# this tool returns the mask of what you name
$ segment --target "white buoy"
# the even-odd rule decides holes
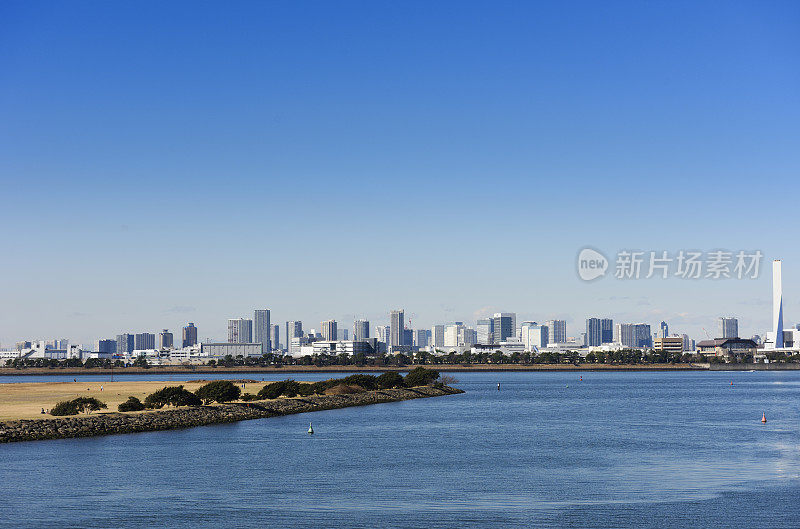
[[[497,386],[497,390],[500,391],[500,383],[498,383]]]
[[[314,433],[313,427],[311,422],[309,426],[308,433],[309,435],[313,435]]]

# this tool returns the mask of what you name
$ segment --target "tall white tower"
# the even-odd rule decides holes
[[[773,320],[774,348],[780,348],[784,347],[783,334],[782,292],[781,260],[773,260]]]

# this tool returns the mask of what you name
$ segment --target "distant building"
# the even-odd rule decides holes
[[[353,339],[357,341],[364,341],[370,338],[369,327],[369,321],[361,319],[354,321],[353,332]]]
[[[565,320],[549,320],[547,324],[549,331],[550,342],[557,343],[563,343],[567,342],[567,329]]]
[[[535,322],[523,322],[521,326],[521,341],[523,344],[525,351],[533,351],[548,347],[549,343],[549,325],[541,325]]]
[[[115,354],[117,351],[117,340],[111,339],[100,339],[97,343],[96,351],[100,353],[106,353]]]
[[[414,339],[414,333],[412,329],[405,328],[403,332],[403,344],[407,346],[412,346]]]
[[[601,319],[592,317],[586,320],[586,346],[592,347],[593,346],[598,346],[602,344]]]
[[[463,322],[454,322],[454,323],[445,327],[444,332],[444,347],[468,347],[476,344],[478,340],[478,335],[477,330],[464,326]]]
[[[695,341],[691,339],[690,338],[687,334],[682,334],[681,337],[683,341],[683,351],[693,351],[696,349],[695,345]]]
[[[445,338],[445,325],[434,325],[431,329],[430,345],[434,347],[443,347]]]
[[[322,335],[322,339],[329,341],[337,341],[337,324],[335,320],[327,320],[322,322],[321,321]]]
[[[490,344],[494,343],[494,328],[493,324],[494,320],[491,318],[477,319],[477,344]]]
[[[613,319],[601,319],[600,322],[601,344],[613,343]]]
[[[391,331],[391,327],[387,325],[380,325],[376,327],[376,336],[379,341],[385,343],[388,347],[390,340]]]
[[[150,350],[155,349],[156,343],[156,338],[155,334],[151,333],[139,333],[134,335],[134,350]]]
[[[684,350],[684,342],[682,337],[657,337],[654,343],[654,350],[658,352],[664,352],[681,355]]]
[[[413,345],[420,348],[426,347],[430,344],[430,339],[431,331],[426,329],[419,329],[414,331]]]
[[[117,354],[122,354],[131,353],[135,348],[135,338],[133,334],[121,334],[117,336]]]
[[[311,343],[313,354],[338,355],[344,354],[350,356],[361,353],[368,355],[372,354],[374,350],[368,341],[343,340],[331,341],[322,340]]]
[[[159,334],[158,347],[161,349],[172,349],[174,343],[173,334],[166,329],[163,329]]]
[[[390,347],[404,345],[404,331],[405,327],[404,320],[404,310],[393,310],[390,314],[390,335],[388,344]]]
[[[301,321],[287,321],[285,325],[286,325],[286,337],[287,351],[289,350],[291,343],[292,339],[304,337],[304,335]]]
[[[719,337],[724,338],[738,338],[738,322],[737,318],[731,317],[720,317],[719,320]]]
[[[697,348],[699,353],[705,356],[713,356],[724,357],[728,360],[734,357],[740,359],[749,355],[754,355],[757,351],[757,344],[753,341],[748,339],[734,338],[718,338],[720,339],[706,340],[697,343]]]
[[[270,337],[270,330],[271,326],[270,319],[270,309],[258,309],[254,311],[253,328],[253,342],[262,343],[262,353],[268,353],[272,349]]]
[[[271,352],[275,352],[281,350],[280,341],[280,326],[276,324],[270,326],[270,342]]]
[[[246,357],[260,357],[262,354],[262,343],[236,343],[228,342],[226,343],[201,343],[201,356],[216,358],[223,358],[229,355],[233,357],[241,356]]]
[[[505,341],[509,338],[516,338],[516,313],[495,313],[492,319],[492,343],[497,343]]]
[[[341,329],[337,328],[337,341],[346,341],[350,338],[348,338],[349,333],[347,329]]]
[[[616,337],[616,342],[625,347],[636,348],[647,348],[652,347],[652,338],[649,324],[624,324],[617,324],[615,333]]]
[[[189,322],[187,326],[183,327],[182,336],[182,348],[190,347],[198,343],[197,334],[197,329],[193,323]]]
[[[237,319],[228,319],[228,343],[253,343],[253,321],[249,319],[244,319],[241,318]]]
[[[660,325],[660,337],[663,338],[669,337],[668,326],[668,324],[664,321],[662,321]]]

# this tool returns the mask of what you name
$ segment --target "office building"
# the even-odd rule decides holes
[[[132,352],[135,348],[135,338],[133,334],[127,334],[123,334],[117,335],[117,346],[116,350],[118,354],[123,354]]]
[[[159,349],[172,349],[174,344],[173,335],[168,329],[164,329],[159,333],[158,340],[158,345]]]
[[[490,344],[494,343],[493,328],[494,330],[493,324],[494,320],[491,318],[486,318],[477,320],[477,344]]]
[[[783,333],[782,289],[782,264],[781,260],[773,260],[773,313],[772,334],[774,337],[773,348],[784,348]]]
[[[430,345],[434,347],[443,347],[444,345],[445,325],[434,325],[431,329]]]
[[[111,339],[100,339],[97,343],[96,351],[100,353],[106,353],[115,354],[117,351],[117,340]]]
[[[267,353],[271,351],[270,334],[270,329],[271,325],[270,318],[270,309],[258,309],[254,311],[253,328],[253,343],[262,343],[262,353]]]
[[[414,331],[413,345],[420,348],[427,347],[430,343],[431,331],[426,329],[419,329]]]
[[[664,321],[662,321],[660,325],[660,333],[659,338],[664,338],[669,337],[668,326],[668,324]]]
[[[353,332],[353,339],[357,341],[364,341],[370,338],[369,328],[369,321],[361,319],[354,321]]]
[[[498,343],[506,341],[507,339],[516,337],[516,313],[495,313],[492,319],[492,343]]]
[[[249,319],[228,319],[228,343],[253,343],[253,321]]]
[[[405,327],[404,322],[404,310],[393,310],[390,314],[390,335],[388,345],[391,347],[404,345],[404,331]]]
[[[151,333],[139,333],[134,335],[134,350],[142,350],[155,349],[156,345],[156,338],[155,334]]]
[[[405,328],[403,334],[403,344],[406,346],[412,346],[414,339],[414,333],[412,329]]]
[[[339,341],[348,341],[349,339],[349,333],[347,329],[341,329],[337,328],[337,338],[335,338]]]
[[[597,318],[590,318],[586,320],[586,341],[585,345],[590,347],[602,345],[601,319]]]
[[[246,357],[260,357],[262,354],[261,349],[263,344],[257,343],[235,343],[230,342],[226,343],[201,343],[201,356],[213,358],[223,358],[229,355],[235,358],[239,356]]]
[[[276,324],[270,326],[270,344],[271,352],[276,352],[281,349],[280,344],[280,326]]]
[[[189,322],[187,326],[183,327],[182,338],[182,348],[190,347],[198,343],[197,334],[197,329],[193,323]]]
[[[659,337],[655,340],[653,348],[657,352],[665,352],[679,355],[683,353],[684,349],[684,341],[682,337]]]
[[[388,347],[391,333],[391,327],[387,325],[380,325],[376,327],[376,336],[379,342],[384,342]]]
[[[536,351],[549,345],[549,325],[541,325],[536,322],[523,322],[521,326],[521,341],[526,351]]]
[[[286,338],[287,350],[289,350],[292,343],[292,339],[297,338],[303,338],[304,336],[302,325],[302,321],[287,321],[285,325],[286,327]]]
[[[613,319],[601,319],[600,322],[601,344],[613,343]]]
[[[321,337],[322,339],[328,341],[337,341],[337,324],[335,320],[328,320],[321,322],[322,336]]]
[[[652,338],[649,324],[617,324],[615,333],[618,343],[625,347],[636,348],[647,348],[652,347]]]
[[[738,319],[731,317],[720,317],[719,320],[719,338],[738,338]]]
[[[563,343],[567,342],[567,335],[566,320],[550,320],[546,323],[549,330],[549,337],[551,343]]]

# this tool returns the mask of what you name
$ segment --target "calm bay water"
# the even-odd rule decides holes
[[[465,394],[166,432],[0,445],[0,527],[364,527],[800,527],[800,372],[584,373],[456,373]],[[330,374],[292,374],[298,381],[331,378]],[[32,381],[37,378],[4,377],[0,382]],[[308,421],[314,421],[315,436],[307,436]],[[760,424],[761,412],[767,412],[768,424]],[[173,375],[175,381],[201,377]],[[278,377],[255,373],[254,379]]]

